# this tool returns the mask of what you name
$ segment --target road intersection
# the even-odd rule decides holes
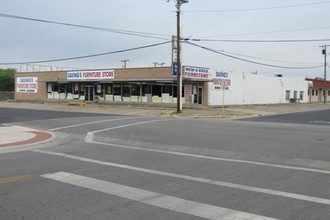
[[[326,125],[276,122],[256,121],[207,120],[180,118],[167,118],[94,114],[78,114],[63,112],[54,117],[39,117],[36,110],[33,120],[15,122],[16,126],[28,127],[33,130],[41,130],[53,134],[54,138],[47,142],[40,142],[20,147],[9,152],[6,148],[0,149],[0,177],[18,181],[0,183],[1,191],[0,219],[156,219],[322,219],[329,219],[330,193],[327,186],[330,180],[329,135],[330,127]]]

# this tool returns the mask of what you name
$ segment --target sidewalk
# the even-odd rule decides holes
[[[21,146],[35,143],[44,141],[49,139],[53,136],[50,133],[41,131],[36,131],[31,129],[18,126],[14,126],[5,124],[0,124],[0,149],[2,148],[16,146]]]
[[[66,103],[45,103],[47,104],[33,103],[5,102],[0,102],[0,108],[8,108],[31,109],[77,112],[126,115],[134,115],[158,117],[198,118],[209,119],[232,119],[254,117],[279,114],[327,109],[330,109],[330,104],[312,103],[314,104],[286,104],[237,106],[226,106],[223,112],[221,107],[195,106],[189,106],[184,108],[180,114],[176,113],[176,107],[153,106],[126,104],[128,105],[102,104],[92,103],[85,106],[71,106]],[[44,141],[51,138],[51,134],[45,131],[38,131],[31,129],[12,125],[0,124],[0,148],[25,145]]]

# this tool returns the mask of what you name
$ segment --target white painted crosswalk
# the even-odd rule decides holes
[[[227,182],[197,177],[167,172],[160,171],[149,169],[131,166],[122,164],[114,163],[86,158],[67,154],[55,152],[46,151],[42,150],[34,150],[34,152],[63,157],[76,160],[97,164],[102,165],[115,167],[134,171],[147,173],[176,178],[202,183],[219,186],[231,188],[259,193],[261,193],[288,198],[327,205],[330,205],[330,200],[328,199],[321,198],[304,195],[286,192],[275,190],[257,187],[249,186]]]
[[[179,198],[136,188],[118,184],[84,176],[74,174],[65,172],[56,172],[58,173],[53,173],[42,175],[42,177],[61,182],[108,194],[135,201],[145,204],[162,208],[177,212],[212,220],[274,220],[276,219],[258,215],[245,212],[238,211],[212,205],[193,201]]]

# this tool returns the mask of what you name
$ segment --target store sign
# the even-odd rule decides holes
[[[229,75],[228,72],[216,72],[215,77],[214,79],[213,77],[213,85],[215,90],[226,89],[228,89],[229,86],[231,86],[231,79],[229,79]]]
[[[16,91],[19,93],[37,93],[38,91],[38,77],[18,77],[16,83]]]
[[[208,68],[204,68],[194,67],[184,66],[183,75],[185,78],[202,79],[208,79],[209,77],[209,70]]]
[[[100,80],[113,79],[114,77],[114,70],[98,70],[96,71],[75,71],[67,72],[67,79],[70,80]]]

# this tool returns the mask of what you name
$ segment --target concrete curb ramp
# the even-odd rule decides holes
[[[48,140],[52,137],[52,134],[47,132],[42,131],[30,130],[32,129],[17,126],[1,125],[0,128],[0,148],[10,147],[17,146],[27,145],[36,143]]]

